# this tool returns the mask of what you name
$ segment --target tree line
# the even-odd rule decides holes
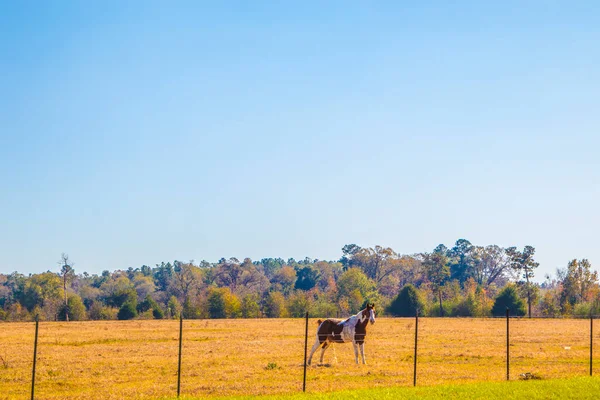
[[[106,270],[99,274],[77,273],[75,266],[67,254],[62,254],[57,270],[26,276],[17,272],[0,275],[0,321],[28,321],[37,316],[45,320],[89,320],[178,318],[182,314],[184,318],[255,318],[302,317],[307,310],[311,315],[326,317],[345,316],[358,312],[367,302],[376,304],[379,315],[414,316],[416,312],[428,316],[482,316],[503,315],[507,307],[513,315],[546,316],[580,316],[599,313],[600,309],[600,288],[597,273],[586,259],[573,259],[553,277],[547,276],[541,284],[533,281],[538,264],[535,260],[535,248],[531,246],[505,248],[495,245],[479,246],[460,238],[451,248],[441,244],[429,252],[407,255],[398,253],[388,246],[362,247],[352,243],[342,247],[340,260],[264,258],[256,262],[250,259],[223,258],[214,263],[176,261],[112,271]]]

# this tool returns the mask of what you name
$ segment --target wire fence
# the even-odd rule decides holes
[[[198,395],[259,394],[364,387],[366,381],[372,386],[411,385],[433,385],[439,383],[554,378],[593,374],[599,363],[594,358],[594,345],[599,335],[594,330],[594,316],[584,319],[522,318],[379,318],[374,326],[369,326],[365,342],[367,365],[356,365],[352,345],[336,344],[326,351],[324,361],[320,362],[320,348],[313,356],[313,365],[307,366],[307,356],[316,336],[317,321],[307,314],[303,319],[205,320],[153,321],[57,323],[0,324],[0,356],[4,366],[0,364],[0,385],[8,388],[0,398],[24,398],[27,390],[31,399],[51,394],[72,398],[87,398],[101,386],[105,392],[100,398],[123,398]],[[28,363],[30,368],[28,385],[25,371]],[[19,332],[10,333],[13,326],[19,326]]]

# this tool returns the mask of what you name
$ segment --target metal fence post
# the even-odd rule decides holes
[[[308,322],[309,314],[307,310],[305,317],[305,336],[304,357],[304,364],[303,385],[303,392],[307,391],[306,390],[306,385],[307,365],[307,351],[308,331]]]
[[[35,378],[36,367],[37,357],[38,333],[39,321],[39,315],[36,315],[35,320],[35,329],[34,350],[33,361],[32,374],[31,395],[31,400],[34,400]]]
[[[181,372],[182,348],[182,337],[183,317],[183,313],[180,313],[179,335],[179,348],[178,363],[177,384],[177,396],[179,399],[180,395]]]
[[[590,315],[590,363],[590,368],[589,373],[591,377],[593,374],[593,315]]]
[[[413,386],[416,386],[417,378],[417,356],[418,334],[418,323],[419,319],[418,318],[419,311],[417,308],[415,318],[415,331],[414,352],[414,360],[413,381]]]
[[[510,311],[508,307],[506,310],[506,380],[509,381],[510,379],[510,353],[509,348],[510,344],[509,337],[509,315]]]

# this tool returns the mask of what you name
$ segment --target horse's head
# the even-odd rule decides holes
[[[367,308],[364,311],[369,319],[370,323],[373,324],[375,323],[375,307],[374,303],[370,304],[367,304]]]

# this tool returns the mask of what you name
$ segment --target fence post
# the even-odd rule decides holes
[[[304,364],[303,385],[303,392],[307,391],[306,390],[306,385],[307,365],[307,350],[308,330],[308,321],[309,315],[308,310],[305,315],[305,336],[304,357]]]
[[[32,375],[31,396],[31,400],[34,400],[35,377],[35,376],[37,357],[38,333],[39,321],[39,313],[35,318],[35,329],[34,350],[33,360]]]
[[[182,336],[183,318],[183,314],[181,311],[180,315],[179,334],[179,348],[178,363],[177,384],[177,396],[179,399],[180,395],[181,372],[182,348]]]
[[[509,337],[509,316],[510,310],[507,306],[506,313],[506,380],[509,381],[510,379],[510,353],[509,348],[510,344]]]
[[[593,374],[593,315],[590,315],[590,368],[589,373],[591,377]]]
[[[419,319],[418,318],[419,311],[417,308],[415,318],[415,332],[414,353],[414,360],[413,381],[413,386],[416,386],[417,378],[417,356],[418,334],[418,323]]]

